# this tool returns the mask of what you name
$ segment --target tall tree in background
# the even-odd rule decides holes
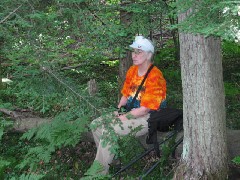
[[[3,87],[2,78],[2,69],[1,60],[0,63],[0,89],[4,88]]]
[[[2,62],[3,56],[1,55],[2,53],[1,54],[2,50],[2,46],[4,42],[4,38],[3,37],[2,38],[0,34],[0,91],[3,87],[3,82],[2,81],[3,75],[2,77],[3,71],[2,73],[3,69],[2,66]]]
[[[127,51],[126,54],[126,56],[122,57],[120,57],[119,62],[119,85],[122,86],[125,79],[125,76],[127,71],[132,64],[131,56],[131,52],[129,51]],[[121,10],[120,13],[120,21],[122,26],[126,28],[131,24],[131,13],[123,10]],[[124,9],[124,4],[122,0],[121,3],[122,9]],[[132,33],[128,35],[129,37]]]

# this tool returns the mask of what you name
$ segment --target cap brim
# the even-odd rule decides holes
[[[137,49],[140,49],[136,43],[132,43],[134,44],[129,45],[129,47]]]

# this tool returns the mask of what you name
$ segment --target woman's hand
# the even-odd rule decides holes
[[[125,113],[119,113],[118,111],[114,111],[113,113],[115,117],[121,120],[122,121],[128,120]]]
[[[118,118],[122,121],[125,121],[129,119],[125,116],[128,114],[123,114],[121,115],[120,115],[116,118]]]

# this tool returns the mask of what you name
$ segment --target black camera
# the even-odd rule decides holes
[[[120,106],[122,107],[118,108],[118,113],[119,115],[124,114],[128,112],[127,107],[128,106]]]

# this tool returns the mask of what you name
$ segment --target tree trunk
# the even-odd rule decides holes
[[[3,85],[2,78],[3,78],[2,73],[2,60],[3,58],[1,54],[2,53],[2,49],[1,49],[3,45],[3,38],[0,37],[0,90],[3,89]]]
[[[179,44],[178,31],[176,29],[172,29],[174,30],[171,30],[171,34],[173,39],[175,50],[175,59],[177,62],[180,58],[180,53]],[[175,21],[174,23],[174,18],[173,18],[169,16],[169,21],[171,25],[177,24],[176,23]]]
[[[1,60],[0,61],[0,90],[3,89],[2,75],[2,71]]]
[[[125,76],[127,71],[132,64],[131,56],[131,52],[127,52],[127,53],[126,57],[120,59],[119,70],[119,75],[120,81],[119,79],[120,85],[120,86],[122,85],[125,79]]]
[[[88,86],[88,92],[90,96],[95,96],[98,91],[98,88],[97,83],[95,79],[90,79],[87,84]]]
[[[225,101],[222,70],[221,42],[219,38],[210,37],[206,38],[201,35],[197,35],[180,33],[180,55],[183,90],[183,101],[184,123],[184,133],[183,150],[181,162],[175,174],[175,179],[227,179],[227,172],[228,168],[227,163],[227,147],[226,132]]]
[[[129,68],[132,64],[131,56],[131,52],[129,50],[126,54],[126,56],[122,58],[120,58],[119,69],[119,86],[122,87],[123,83],[124,82],[126,73]],[[120,18],[121,24],[127,28],[129,24],[131,21],[131,14],[129,12],[122,10],[120,12]],[[123,7],[123,1],[121,1]],[[129,36],[131,35],[130,33]]]

